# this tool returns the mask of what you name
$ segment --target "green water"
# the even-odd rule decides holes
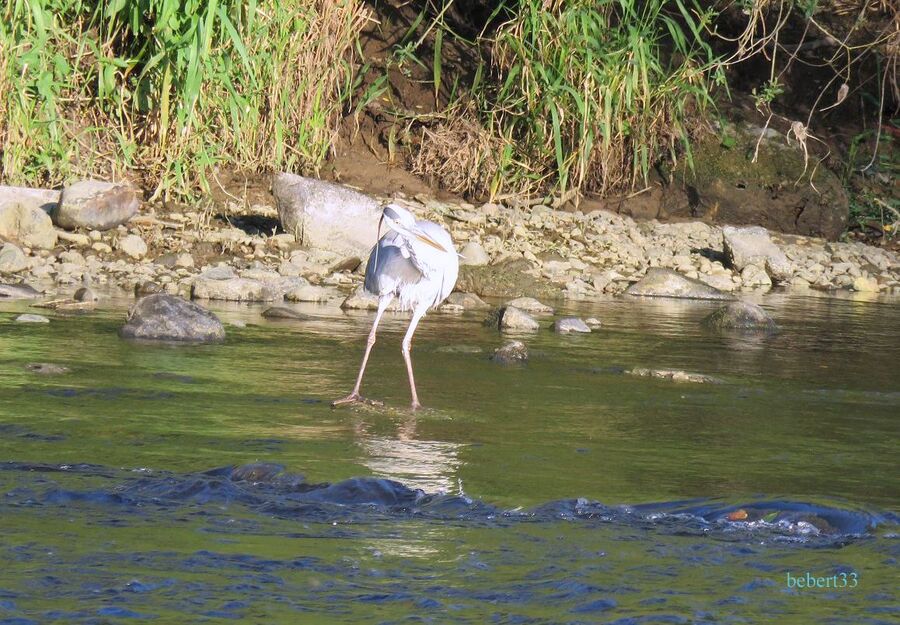
[[[385,319],[362,392],[387,406],[331,409],[328,401],[347,394],[355,377],[371,315],[312,305],[297,308],[315,317],[309,322],[266,322],[258,306],[212,306],[229,326],[224,345],[175,347],[128,343],[117,337],[126,302],[115,302],[88,316],[52,315],[51,324],[16,324],[10,319],[27,305],[4,304],[0,316],[0,462],[64,465],[89,462],[115,474],[104,477],[0,470],[0,493],[16,503],[0,504],[0,622],[123,622],[153,615],[157,622],[407,622],[700,622],[815,622],[832,616],[842,622],[897,622],[897,528],[817,548],[772,537],[710,538],[641,524],[590,522],[514,523],[365,516],[346,523],[284,518],[261,509],[191,501],[173,509],[145,509],[88,500],[46,501],[48,488],[79,492],[113,489],[130,475],[181,474],[258,461],[279,463],[313,482],[334,482],[356,476],[383,476],[429,493],[459,493],[508,511],[578,497],[614,506],[702,498],[737,504],[763,499],[810,502],[839,508],[894,512],[898,509],[898,419],[900,415],[900,307],[896,301],[771,295],[761,300],[783,328],[770,337],[710,334],[698,324],[715,303],[615,299],[565,310],[602,319],[603,328],[587,336],[560,336],[546,330],[525,339],[532,355],[526,366],[503,367],[487,360],[503,338],[480,323],[481,315],[428,315],[416,335],[413,356],[423,411],[412,414],[399,345],[406,318]],[[810,570],[814,576],[853,570],[861,581],[854,590],[787,590],[784,576]],[[721,377],[723,384],[694,385],[622,375],[632,366],[681,369]],[[72,372],[59,376],[38,376],[24,367],[35,361],[67,365]]]

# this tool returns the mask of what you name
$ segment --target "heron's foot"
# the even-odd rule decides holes
[[[360,394],[354,392],[343,398],[336,400],[331,403],[331,407],[338,407],[343,405],[360,403],[375,406],[382,406],[385,404],[378,400],[369,399],[361,396]]]
[[[417,401],[413,401],[410,407],[411,411],[416,411],[420,409],[422,409],[422,405]]]

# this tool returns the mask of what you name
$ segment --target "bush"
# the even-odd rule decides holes
[[[483,176],[473,177],[465,191],[474,195],[495,195],[505,191],[515,193],[553,193],[565,196],[568,190],[606,192],[645,183],[653,163],[665,152],[673,155],[679,143],[688,149],[689,119],[712,102],[710,95],[714,83],[723,80],[717,58],[703,37],[703,29],[713,15],[683,0],[528,0],[519,2],[513,18],[499,28],[494,41],[489,70],[497,80],[478,80],[472,89],[477,121],[494,140],[478,140],[485,149],[469,161],[453,160],[460,170],[473,170],[487,162],[499,163],[486,186]],[[419,162],[451,162],[441,146],[459,125],[451,119],[447,124],[433,128],[424,134]],[[452,114],[470,115],[471,107],[462,107]],[[460,176],[452,176],[457,190]]]
[[[317,170],[332,144],[342,109],[351,92],[357,35],[367,17],[360,0],[100,0],[9,0],[0,11],[0,179],[15,183],[54,185],[74,176],[136,177],[159,194],[188,195],[207,187],[220,164],[239,169],[270,169]]]

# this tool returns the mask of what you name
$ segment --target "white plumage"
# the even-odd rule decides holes
[[[458,257],[449,233],[440,225],[430,221],[416,220],[410,212],[393,203],[384,208],[379,225],[379,231],[382,222],[388,225],[389,231],[379,239],[369,256],[365,278],[365,289],[379,298],[379,304],[354,390],[345,398],[335,401],[333,405],[361,401],[359,390],[369,354],[374,343],[378,324],[383,313],[394,297],[398,297],[402,310],[412,310],[412,319],[402,344],[402,351],[407,367],[412,397],[412,408],[419,407],[413,374],[410,353],[412,336],[419,321],[429,309],[438,305],[451,293],[457,280],[459,267]]]

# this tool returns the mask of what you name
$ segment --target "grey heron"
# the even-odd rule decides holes
[[[409,211],[395,204],[388,204],[383,210],[377,231],[380,235],[382,222],[390,229],[378,241],[370,254],[366,268],[364,288],[378,298],[377,312],[371,328],[355,386],[349,395],[333,402],[332,406],[363,401],[359,393],[368,358],[376,339],[377,328],[383,314],[395,297],[399,299],[401,309],[412,311],[412,318],[402,342],[402,354],[406,365],[412,399],[412,410],[420,407],[416,389],[410,352],[413,335],[420,320],[430,308],[436,307],[452,292],[458,276],[459,260],[449,233],[437,223],[416,219]]]

